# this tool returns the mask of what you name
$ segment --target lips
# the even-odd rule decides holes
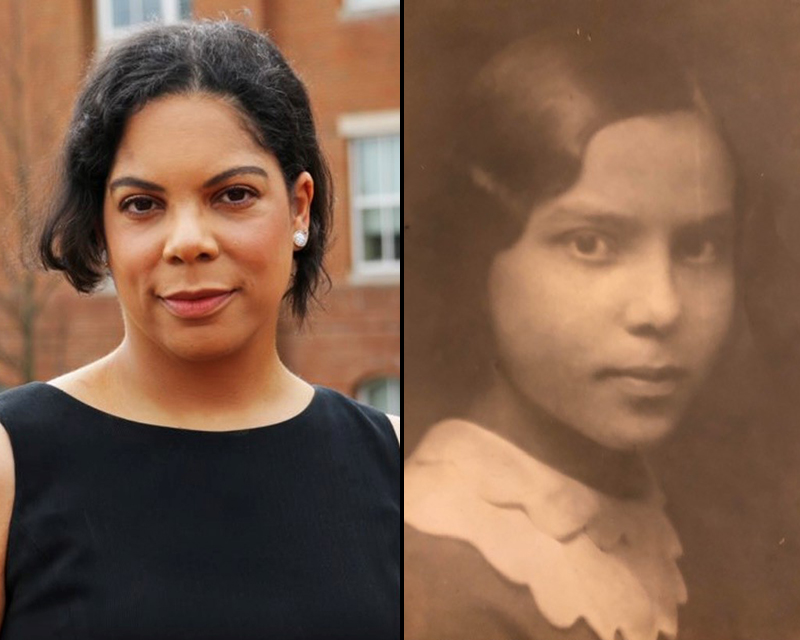
[[[202,289],[189,291],[178,291],[159,298],[164,305],[172,314],[182,318],[192,319],[197,318],[202,318],[212,315],[226,305],[236,292],[236,289]]]
[[[688,370],[679,366],[667,365],[665,366],[643,366],[611,368],[607,368],[600,371],[597,376],[600,380],[608,380],[622,391],[630,395],[648,398],[664,398],[674,395],[680,388],[688,375]]]

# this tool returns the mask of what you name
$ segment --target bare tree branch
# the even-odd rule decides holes
[[[42,284],[43,286],[42,290],[37,294],[33,308],[36,316],[42,313],[48,303],[50,298],[61,284],[61,279],[54,276],[54,274],[49,274],[44,277],[44,279],[40,278],[37,280],[38,284]]]
[[[18,357],[16,357],[5,349],[1,344],[0,347],[0,363],[4,364],[9,367],[18,372],[21,368],[21,363]]]
[[[44,277],[22,267],[22,261],[17,259],[18,250],[32,228],[32,219],[30,215],[31,189],[30,142],[32,133],[27,126],[36,119],[26,117],[27,97],[30,86],[25,71],[26,64],[24,42],[27,32],[23,13],[26,3],[22,0],[11,0],[9,38],[0,45],[0,67],[7,73],[8,91],[3,86],[3,102],[0,106],[0,143],[7,148],[9,163],[0,177],[0,203],[7,204],[2,210],[8,212],[0,227],[0,236],[7,245],[0,250],[0,281],[5,285],[0,291],[0,315],[7,317],[14,329],[10,341],[14,346],[14,354],[0,344],[0,363],[10,368],[24,381],[33,379],[35,372],[36,321],[59,283],[56,277]]]
[[[8,316],[15,319],[18,315],[18,309],[16,305],[5,295],[0,296],[0,312],[2,312]]]

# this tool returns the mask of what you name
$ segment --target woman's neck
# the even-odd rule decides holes
[[[634,498],[646,496],[653,488],[649,470],[637,450],[625,451],[610,449],[586,437],[570,426],[558,420],[543,409],[520,396],[510,383],[498,374],[486,393],[479,397],[468,410],[466,417],[497,434],[537,459],[571,477],[611,495]]]
[[[95,392],[87,400],[111,413],[146,423],[212,430],[238,429],[277,423],[295,415],[305,408],[313,395],[313,388],[289,371],[280,360],[275,348],[256,349],[252,345],[240,352],[205,361],[187,361],[166,352],[155,345],[140,342],[127,336],[116,350],[100,361],[89,372]]]

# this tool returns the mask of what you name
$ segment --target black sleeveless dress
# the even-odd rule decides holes
[[[106,414],[45,383],[34,383],[0,394],[0,420],[9,434],[15,458],[16,488],[6,563],[6,609],[0,640],[312,640],[375,640],[400,638],[401,454],[391,424],[383,414],[319,386],[310,405],[299,415],[276,425],[236,431],[210,432],[147,425]]]

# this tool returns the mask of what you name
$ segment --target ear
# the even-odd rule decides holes
[[[296,179],[291,192],[290,196],[292,200],[291,204],[293,223],[292,231],[293,233],[299,230],[308,231],[310,224],[310,209],[314,194],[314,182],[310,173],[304,170]]]

